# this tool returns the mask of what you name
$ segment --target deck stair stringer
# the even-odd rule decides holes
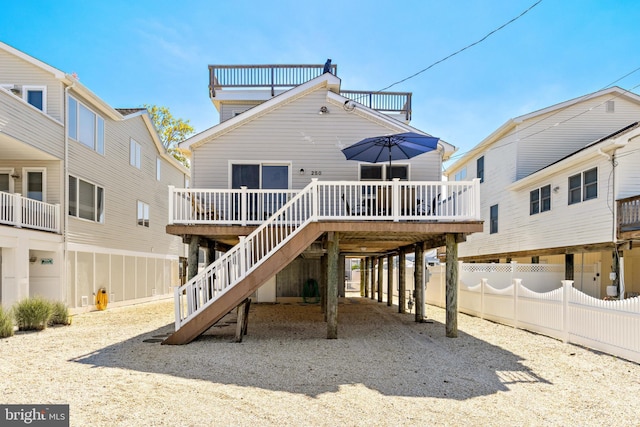
[[[316,240],[323,232],[323,222],[310,222],[300,230],[280,248],[272,253],[267,259],[250,272],[240,281],[225,292],[222,296],[201,309],[197,314],[166,339],[162,344],[176,345],[187,344],[195,339],[207,330],[251,295],[270,278],[283,269]]]

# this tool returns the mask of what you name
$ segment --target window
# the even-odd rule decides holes
[[[466,166],[463,168],[455,174],[455,176],[454,180],[457,181],[461,181],[467,178],[467,170]]]
[[[23,98],[26,102],[42,111],[46,113],[46,86],[23,86]]]
[[[484,182],[484,156],[483,156],[477,159],[477,178],[481,179],[480,180],[480,183]]]
[[[157,181],[160,181],[161,179],[161,165],[162,163],[160,158],[157,158],[156,161],[156,177]]]
[[[573,204],[592,199],[597,198],[597,167],[569,177],[569,198],[568,203]]]
[[[105,130],[104,119],[95,113],[84,105],[73,98],[69,96],[68,101],[68,118],[67,120],[69,137],[81,143],[100,154],[104,154],[104,134]]]
[[[391,179],[398,178],[401,180],[408,180],[408,165],[398,165],[392,164],[391,166],[387,165],[385,167],[386,179]]]
[[[371,180],[375,181],[390,180],[394,178],[398,178],[401,180],[408,180],[408,165],[404,165],[392,164],[390,167],[388,164],[380,165],[360,164],[360,180],[367,181]]]
[[[24,168],[22,173],[23,179],[22,185],[23,187],[23,195],[31,199],[46,202],[46,168]]]
[[[104,223],[104,190],[103,188],[75,177],[69,175],[69,187],[68,191],[69,197],[68,205],[69,209],[69,215],[79,218],[100,223]]]
[[[137,224],[141,226],[148,227],[149,227],[149,205],[143,202],[139,201],[137,203]]]
[[[490,234],[494,234],[498,232],[498,205],[494,205],[490,207]]]
[[[550,197],[551,189],[549,185],[537,189],[530,192],[530,215],[532,215],[550,210]]]
[[[141,168],[141,146],[135,140],[131,139],[130,142],[130,164],[135,167],[139,169]]]

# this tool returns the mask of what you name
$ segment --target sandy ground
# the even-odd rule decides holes
[[[173,329],[173,306],[170,300],[77,315],[71,326],[50,328],[40,333],[22,333],[0,341],[0,403],[10,404],[69,403],[71,426],[265,426],[299,425],[320,426],[434,426],[445,425],[486,426],[590,425],[640,426],[640,365],[541,336],[460,314],[459,321],[460,338],[450,339],[444,336],[444,310],[428,306],[427,315],[434,323],[416,324],[412,314],[399,315],[396,309],[367,299],[348,298],[339,307],[339,340],[326,340],[326,327],[319,306],[298,304],[252,305],[247,335],[242,343],[231,343],[235,327],[233,316],[229,316],[200,339],[186,346],[164,346],[156,343]]]

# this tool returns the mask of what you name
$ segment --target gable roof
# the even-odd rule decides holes
[[[549,113],[555,113],[582,102],[605,95],[613,95],[614,98],[620,97],[624,97],[636,103],[640,104],[640,96],[632,92],[623,89],[617,86],[613,86],[596,92],[591,93],[575,98],[507,120],[506,122],[470,150],[453,164],[447,168],[444,175],[450,175],[450,172],[456,169],[485,150],[490,146],[513,130],[513,128],[527,120],[533,119]]]
[[[324,74],[275,96],[268,100],[238,115],[197,134],[180,143],[181,148],[193,150],[218,137],[275,109],[280,105],[290,102],[311,92],[323,87],[327,89],[327,100],[341,107],[351,99],[339,95],[341,79],[329,72]],[[399,121],[385,114],[358,103],[357,113],[386,126],[397,129],[397,132],[414,132],[426,134],[420,130]],[[442,140],[438,143],[443,147],[445,159],[456,151],[456,147]]]

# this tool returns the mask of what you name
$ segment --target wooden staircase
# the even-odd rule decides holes
[[[166,339],[162,344],[175,345],[188,344],[207,330],[233,309],[239,305],[269,279],[283,269],[317,239],[323,233],[322,224],[317,222],[310,222],[279,249],[275,251],[265,260],[245,277],[228,290],[219,298],[201,309],[199,313]]]

